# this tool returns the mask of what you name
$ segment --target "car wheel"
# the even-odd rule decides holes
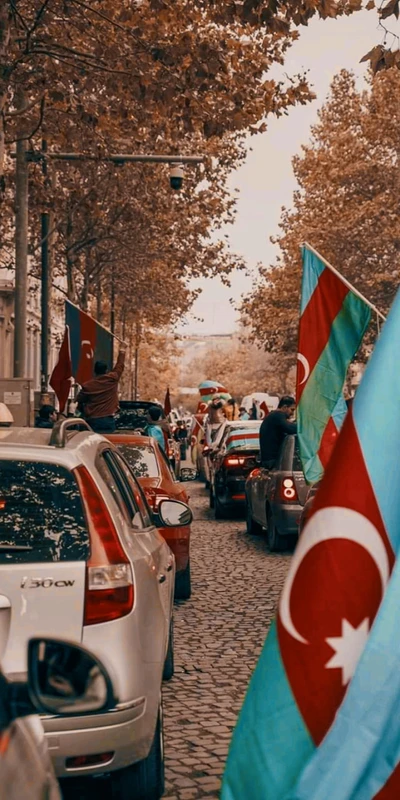
[[[163,680],[168,681],[173,677],[174,673],[174,631],[173,618],[172,616],[170,621],[169,636],[167,653],[164,665],[163,674]]]
[[[211,509],[213,509],[215,504],[214,493],[212,488],[210,485],[209,494],[209,505]]]
[[[214,511],[215,519],[217,520],[221,520],[225,518],[225,512],[223,507],[219,500],[218,496],[216,494],[214,497]]]
[[[184,570],[176,574],[175,591],[175,599],[185,600],[190,598],[191,594],[191,577],[190,560],[189,558],[187,566]]]
[[[154,738],[147,758],[124,769],[111,773],[112,789],[112,797],[116,800],[159,800],[164,792],[164,758],[162,712],[162,706],[161,701],[158,714]]]
[[[287,539],[279,533],[275,524],[272,513],[269,510],[267,513],[267,539],[270,552],[281,552],[287,548]]]
[[[253,519],[250,506],[248,502],[246,502],[246,532],[250,535],[262,535],[263,529],[261,525]]]

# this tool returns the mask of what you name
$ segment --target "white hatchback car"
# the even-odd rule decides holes
[[[57,777],[95,776],[110,772],[118,798],[159,798],[163,791],[163,762],[161,688],[162,678],[173,675],[172,611],[175,571],[174,557],[153,522],[140,488],[121,454],[107,440],[89,430],[85,423],[71,419],[58,424],[53,430],[7,428],[0,432],[0,657],[5,675],[15,677],[26,672],[26,642],[33,636],[59,637],[81,643],[108,665],[119,702],[114,709],[88,717],[48,715],[42,718]],[[191,511],[185,504],[163,500],[158,510],[159,522],[175,526],[191,524]]]

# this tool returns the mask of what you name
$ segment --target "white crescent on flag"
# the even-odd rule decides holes
[[[292,587],[302,562],[309,552],[320,543],[336,539],[346,539],[358,544],[368,552],[376,565],[381,579],[382,587],[382,593],[384,593],[389,579],[390,569],[388,555],[381,536],[375,526],[364,516],[358,512],[344,507],[327,507],[319,510],[313,515],[307,524],[299,540],[280,599],[279,614],[282,624],[286,630],[293,638],[302,643],[307,644],[307,641],[294,626],[290,611],[291,593]]]
[[[309,363],[305,356],[301,353],[297,353],[297,358],[303,366],[304,368],[304,376],[302,381],[300,381],[299,385],[300,385],[304,384],[307,380],[309,376],[310,372],[310,368]]]

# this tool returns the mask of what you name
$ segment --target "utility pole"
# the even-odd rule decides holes
[[[140,323],[138,320],[136,323],[135,352],[135,361],[134,384],[134,400],[138,400],[138,388],[139,366],[139,357],[140,335]]]
[[[25,140],[21,138],[16,145],[16,176],[15,199],[16,208],[15,219],[15,283],[14,306],[14,377],[26,378],[27,307],[28,297],[28,182],[27,144]],[[21,130],[18,135],[24,136]]]
[[[112,264],[111,271],[111,281],[110,304],[110,330],[112,334],[112,362],[114,359],[114,346],[115,324],[115,277],[114,264]]]
[[[49,326],[49,212],[43,212],[41,216],[41,387],[42,395],[47,392],[48,384],[48,360]],[[42,168],[46,183],[47,173],[47,165],[45,160],[42,161]],[[42,151],[46,152],[46,142],[42,140]]]

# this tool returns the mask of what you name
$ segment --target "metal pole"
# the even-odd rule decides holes
[[[27,314],[28,288],[28,165],[26,159],[26,140],[19,140],[16,146],[16,169],[15,208],[15,284],[14,307],[14,377],[24,378],[26,369]]]
[[[325,266],[341,280],[347,287],[350,291],[360,299],[376,313],[378,317],[379,317],[385,321],[386,319],[383,313],[364,296],[334,267],[317,251],[310,245],[306,241],[300,246],[306,248],[319,258]]]
[[[49,213],[42,213],[41,218],[41,237],[42,241],[41,250],[41,391],[46,393],[48,386],[48,362],[49,340],[49,243],[48,239],[49,231]]]
[[[69,161],[86,161],[122,163],[154,163],[177,164],[199,164],[205,161],[204,156],[197,155],[187,156],[182,155],[130,154],[112,154],[100,157],[96,155],[81,153],[71,153],[55,152],[53,151],[46,153],[46,158],[54,160]],[[29,151],[27,154],[27,160],[36,161],[40,160],[41,156],[34,151]],[[15,155],[12,152],[11,156]]]
[[[137,342],[135,349],[135,365],[134,386],[134,399],[137,400],[138,398],[138,369],[139,347],[139,343]]]
[[[111,269],[111,296],[110,301],[111,305],[110,314],[110,328],[112,335],[112,360],[114,360],[114,347],[115,325],[115,279],[114,264]]]

